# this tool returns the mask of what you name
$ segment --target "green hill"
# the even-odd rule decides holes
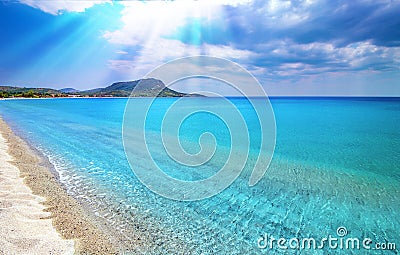
[[[178,97],[187,96],[187,94],[181,93],[171,89],[167,88],[163,82],[159,80],[153,78],[143,79],[133,81],[119,82],[114,83],[108,87],[97,89],[85,91],[76,94],[86,95],[97,96],[130,97],[128,96],[138,97]],[[140,89],[135,87],[140,83]],[[161,93],[158,94],[156,93],[161,90]],[[133,94],[131,94],[133,90]]]
[[[195,96],[201,96],[199,95],[190,95],[167,88],[162,81],[152,78],[142,79],[133,81],[117,82],[107,87],[83,91],[79,91],[72,88],[67,88],[59,90],[47,88],[31,88],[8,86],[0,86],[0,98],[20,97],[29,98],[61,97],[81,96],[84,97],[127,97],[131,96],[136,97],[172,97]],[[140,83],[139,87],[136,86]],[[131,94],[133,90],[133,94]]]
[[[64,93],[58,90],[46,88],[31,88],[8,86],[0,86],[0,98],[20,97],[31,98],[53,97],[59,97],[66,96]]]

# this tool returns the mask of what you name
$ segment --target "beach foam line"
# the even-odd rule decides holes
[[[88,218],[80,204],[73,198],[69,196],[57,180],[56,176],[46,167],[43,158],[39,157],[22,139],[15,135],[4,121],[0,117],[0,254],[117,254],[115,247],[111,242],[109,237],[93,224],[92,220]]]

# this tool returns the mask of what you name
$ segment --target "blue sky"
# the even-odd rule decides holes
[[[116,81],[139,79],[159,65],[173,59],[193,55],[208,55],[222,57],[239,63],[253,74],[261,83],[269,95],[400,95],[400,1],[369,0],[357,1],[304,0],[282,1],[174,1],[170,2],[108,1],[51,1],[21,0],[17,1],[4,1],[0,3],[0,85],[6,85],[85,89],[107,86]]]

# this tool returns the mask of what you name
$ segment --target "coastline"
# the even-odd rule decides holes
[[[98,228],[94,224],[85,213],[81,205],[73,198],[69,196],[57,179],[53,172],[47,167],[46,160],[41,157],[23,140],[19,137],[15,135],[8,125],[0,118],[0,131],[1,135],[0,144],[0,152],[3,148],[1,162],[6,162],[1,168],[0,177],[1,182],[5,180],[4,176],[14,169],[16,182],[20,182],[21,189],[25,189],[31,193],[30,195],[24,194],[24,206],[19,209],[22,215],[31,215],[21,221],[31,224],[36,231],[34,237],[36,244],[41,244],[47,242],[45,246],[51,254],[71,254],[71,252],[77,254],[117,254],[117,250],[108,237]],[[20,240],[9,238],[3,239],[9,234],[7,231],[17,232],[15,230],[4,228],[0,233],[2,236],[1,244],[8,241],[9,245],[3,245],[0,249],[0,254],[10,254],[15,253],[22,254],[20,250],[10,251],[7,249],[17,249],[22,248],[24,240],[28,239],[21,236]],[[14,207],[9,203],[3,202],[3,198],[10,196],[14,192],[7,185],[5,190],[1,190],[1,200],[0,214],[4,214],[8,204],[10,208]],[[24,228],[25,224],[15,224],[13,219],[20,216],[10,210],[11,222],[2,221],[4,225],[20,226]],[[35,254],[35,249],[25,254]],[[55,232],[51,236],[47,236],[49,231]],[[32,206],[37,211],[31,211]],[[41,255],[44,251],[36,253]],[[31,207],[23,207],[28,204]],[[11,187],[15,186],[14,182]],[[6,167],[8,162],[9,167]]]

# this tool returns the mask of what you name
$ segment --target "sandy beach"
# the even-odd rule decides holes
[[[47,167],[48,163],[31,149],[24,141],[14,134],[4,121],[0,119],[0,250],[0,254],[113,254],[117,253],[107,236],[99,230],[85,214],[83,209],[77,201],[68,195],[58,182],[54,173]]]

